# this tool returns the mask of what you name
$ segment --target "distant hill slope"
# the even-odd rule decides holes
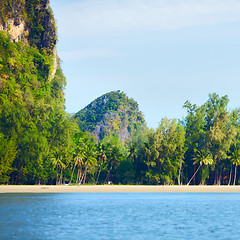
[[[138,103],[134,100],[132,98],[128,98],[126,94],[122,92],[118,91],[113,91],[103,95],[92,102],[87,106],[83,109],[76,113],[73,117],[77,119],[80,130],[84,131],[88,131],[92,133],[97,139],[102,139],[107,136],[119,136],[120,139],[124,141],[128,139],[130,140],[132,136],[136,131],[141,130],[146,127],[145,121],[143,116],[138,107]]]

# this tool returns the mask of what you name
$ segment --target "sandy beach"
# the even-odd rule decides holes
[[[240,193],[240,186],[145,186],[139,186],[107,185],[101,186],[103,185],[95,186],[70,186],[64,185],[60,186],[40,185],[18,185],[20,186],[12,185],[0,185],[0,193],[115,193],[113,192],[120,193],[137,193],[137,192],[141,193],[145,192],[154,193]]]

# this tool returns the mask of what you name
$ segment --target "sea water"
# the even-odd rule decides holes
[[[210,193],[71,193],[63,194],[0,194],[0,239],[42,239],[40,240],[51,239],[57,240],[66,239],[96,240],[107,239],[122,239],[126,240],[131,239],[137,240],[144,239],[207,239],[211,240],[216,239],[240,239],[240,194],[236,194],[224,193],[220,194]]]

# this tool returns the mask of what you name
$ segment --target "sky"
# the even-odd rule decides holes
[[[66,111],[70,113],[76,113],[98,97],[110,91],[120,90],[137,101],[149,127],[156,128],[163,117],[182,119],[186,114],[183,104],[187,100],[200,106],[206,102],[210,93],[216,92],[219,96],[228,95],[230,100],[229,105],[230,110],[240,107],[240,0],[67,0],[50,0],[56,20],[58,31],[58,41],[57,48],[58,54],[62,61],[61,65],[67,80],[67,85],[65,90],[66,106]]]

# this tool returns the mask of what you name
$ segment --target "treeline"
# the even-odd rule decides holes
[[[43,72],[51,68],[51,58],[41,54],[34,48],[25,46],[21,43],[12,43],[1,33],[1,48],[10,49],[1,56],[0,115],[0,184],[61,184],[65,183],[78,184],[180,184],[218,184],[233,185],[238,184],[238,166],[240,162],[240,109],[229,111],[227,106],[229,101],[227,96],[220,97],[216,94],[210,94],[206,103],[201,106],[185,102],[184,107],[187,111],[187,116],[181,120],[163,118],[156,129],[149,129],[135,132],[131,141],[124,142],[115,136],[107,136],[98,142],[91,133],[79,131],[74,119],[67,116],[64,109],[63,87],[66,81],[59,67],[53,80],[42,77],[47,75]],[[33,72],[36,78],[31,77]]]
[[[109,137],[97,142],[87,133],[79,132],[74,135],[75,150],[71,161],[67,163],[59,161],[58,176],[57,178],[60,185],[63,181],[72,183],[83,184],[104,184],[108,183],[121,184],[196,184],[216,184],[233,185],[238,184],[238,165],[240,165],[240,108],[230,112],[227,107],[229,100],[227,96],[220,97],[215,93],[210,95],[206,103],[199,107],[189,102],[185,102],[184,107],[187,111],[187,116],[181,121],[164,118],[159,124],[157,129],[149,129],[143,132],[138,132],[133,136],[132,141],[124,144],[115,137]]]

